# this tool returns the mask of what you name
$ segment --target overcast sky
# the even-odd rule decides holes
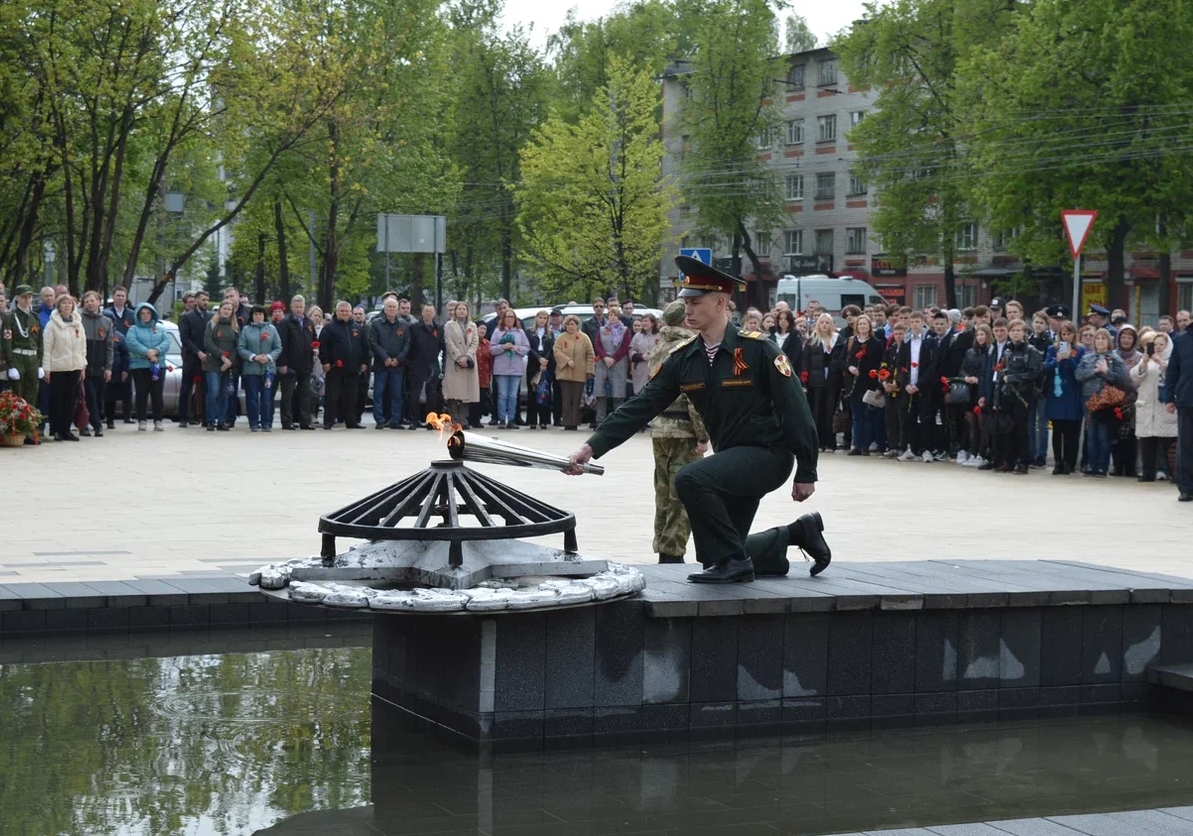
[[[504,20],[507,26],[520,23],[529,28],[533,24],[532,42],[538,46],[543,46],[548,35],[560,28],[570,7],[577,7],[580,19],[592,19],[605,15],[618,4],[616,0],[506,0]],[[861,0],[835,0],[831,2],[807,3],[794,3],[795,10],[804,15],[813,31],[823,44],[832,35],[862,15],[863,7]]]

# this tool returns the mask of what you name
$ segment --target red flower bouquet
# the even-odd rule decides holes
[[[868,376],[872,379],[879,379],[879,374],[877,370],[872,369],[868,372]]]
[[[343,364],[344,365],[342,360],[337,360],[335,364],[337,368],[343,368]]]
[[[313,340],[311,344],[312,349],[317,350],[318,350],[320,346],[320,342],[317,340]]]
[[[800,378],[801,382],[806,384],[809,379],[809,372],[805,370],[800,372]]]
[[[12,391],[8,390],[0,394],[0,435],[4,436],[23,435],[36,438],[38,433],[37,428],[43,419],[39,411]]]

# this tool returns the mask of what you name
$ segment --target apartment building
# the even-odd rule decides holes
[[[787,56],[779,93],[782,117],[776,129],[758,137],[756,154],[773,172],[785,198],[785,225],[773,230],[751,230],[763,268],[761,277],[754,275],[749,261],[742,255],[749,304],[770,304],[777,279],[784,274],[824,272],[855,276],[871,283],[888,300],[920,308],[945,303],[944,270],[937,257],[920,258],[901,268],[884,250],[870,223],[874,194],[857,167],[857,155],[848,133],[874,110],[874,93],[854,88],[845,78],[836,55],[824,48]],[[957,303],[962,306],[987,302],[997,291],[995,285],[1020,273],[1023,265],[1007,249],[1015,231],[990,231],[968,222],[955,231]],[[1154,320],[1163,304],[1157,252],[1129,253],[1126,298],[1117,302],[1142,322]],[[669,66],[663,77],[664,173],[677,175],[688,143],[677,118],[683,102],[688,65],[681,61]],[[671,241],[682,247],[710,247],[715,262],[727,263],[731,255],[729,240],[703,240],[694,232],[695,212],[683,203],[670,213]],[[1173,274],[1167,295],[1170,309],[1193,306],[1193,253],[1173,254]],[[1102,282],[1106,268],[1105,254],[1092,251],[1083,264],[1083,301],[1108,304]],[[1069,264],[1046,270],[1036,269],[1037,301],[1066,301],[1065,282],[1072,272]],[[661,259],[660,298],[674,298],[675,268],[669,252]]]

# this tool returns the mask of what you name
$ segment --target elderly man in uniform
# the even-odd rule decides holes
[[[38,402],[39,385],[45,374],[42,368],[42,326],[38,314],[33,308],[33,289],[27,285],[19,285],[15,290],[15,305],[12,311],[3,318],[2,333],[2,348],[7,370],[6,374],[15,393],[31,405],[36,406]],[[39,438],[26,438],[25,444],[32,445],[39,443]]]
[[[818,441],[811,412],[785,355],[764,335],[730,329],[729,295],[743,282],[691,258],[680,256],[674,259],[684,277],[680,294],[686,305],[685,325],[699,333],[677,344],[647,386],[606,419],[581,448],[571,455],[571,473],[580,474],[579,465],[601,455],[628,439],[685,393],[703,418],[716,453],[684,466],[675,478],[676,493],[689,514],[698,559],[706,570],[688,577],[696,583],[728,583],[753,580],[756,575],[785,575],[789,568],[785,552],[793,544],[814,561],[810,574],[817,575],[828,566],[832,555],[822,536],[823,524],[819,513],[806,514],[791,524],[748,536],[760,499],[783,484],[798,461],[791,495],[797,503],[809,499],[815,490]]]
[[[683,563],[691,526],[686,512],[675,490],[675,480],[683,467],[702,458],[708,447],[708,433],[699,414],[685,394],[681,396],[650,423],[654,464],[655,512],[653,549],[659,556],[659,563]],[[667,307],[663,315],[662,340],[646,357],[651,376],[656,374],[672,350],[682,341],[689,341],[695,334],[683,326],[686,304],[677,299]]]

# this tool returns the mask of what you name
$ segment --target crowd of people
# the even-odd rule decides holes
[[[889,305],[848,306],[836,317],[812,300],[801,313],[780,302],[768,313],[752,308],[735,315],[735,325],[775,341],[805,389],[816,423],[821,450],[920,462],[952,462],[965,467],[1023,474],[1046,466],[1051,451],[1054,475],[1121,476],[1147,481],[1178,479],[1171,464],[1180,415],[1174,338],[1191,325],[1187,310],[1137,330],[1122,312],[1093,305],[1084,322],[1074,322],[1063,304],[1028,314],[1019,302],[994,299],[990,305],[950,310]],[[330,317],[300,296],[259,307],[230,287],[213,311],[207,292],[187,293],[178,325],[183,363],[176,424],[228,432],[244,414],[251,432],[272,432],[276,401],[282,430],[313,430],[316,426],[361,429],[371,382],[376,429],[423,429],[426,412],[445,412],[461,427],[592,429],[649,381],[648,358],[663,339],[654,315],[630,316],[616,298],[592,300],[592,318],[565,317],[559,308],[541,310],[527,326],[502,299],[492,320],[475,319],[467,303],[449,302],[442,322],[431,304],[413,316],[409,298],[386,293],[379,313],[369,319],[364,307],[338,301]],[[55,440],[79,440],[71,425],[83,411],[88,417],[78,434],[99,436],[114,426],[120,402],[124,422],[163,430],[163,370],[170,341],[152,304],[128,305],[127,290],[118,287],[106,309],[95,291],[84,292],[81,305],[62,286],[42,288],[36,308],[31,287],[21,285],[3,322],[0,382],[40,409]]]

